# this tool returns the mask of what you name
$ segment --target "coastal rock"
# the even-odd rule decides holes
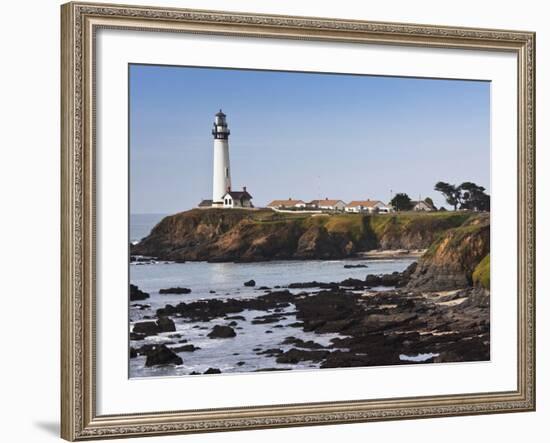
[[[463,225],[447,232],[437,241],[432,245],[420,260],[416,269],[410,278],[407,288],[416,290],[439,291],[468,287],[473,285],[473,273],[482,260],[489,254],[490,246],[490,218],[488,214],[481,214]]]
[[[183,287],[174,287],[170,288],[162,289],[159,290],[159,294],[188,294],[192,292],[191,289]]]
[[[340,259],[354,256],[355,252],[373,249],[425,249],[447,230],[461,225],[474,215],[467,212],[454,212],[431,214],[385,214],[379,215],[357,214],[335,214],[322,217],[305,216],[300,218],[279,213],[267,209],[258,211],[213,209],[207,210],[194,209],[166,217],[154,227],[150,234],[131,248],[132,255],[157,257],[161,260],[178,261],[205,261],[216,262],[239,261],[247,262],[254,261],[297,259]]]
[[[209,368],[203,373],[206,374],[221,374],[221,370],[217,368]]]
[[[244,285],[246,287],[254,287],[256,284],[255,280],[251,279],[251,280],[244,282],[243,286]]]
[[[138,322],[134,324],[132,332],[135,334],[142,334],[144,337],[158,334],[160,331],[159,327],[156,322],[152,321],[146,321],[142,322]]]
[[[311,340],[305,341],[299,338],[298,338],[292,336],[285,338],[285,340],[281,343],[284,344],[291,344],[299,348],[316,349],[322,349],[325,347],[324,346]]]
[[[139,289],[136,285],[130,284],[130,293],[129,295],[130,301],[139,301],[144,300],[150,297],[150,294],[147,293]]]
[[[236,336],[236,333],[234,329],[228,326],[215,325],[212,330],[208,335],[208,337],[212,339],[219,338],[231,338]]]
[[[288,351],[283,353],[276,357],[276,362],[282,364],[296,364],[303,361],[308,361],[319,362],[325,359],[330,353],[329,351],[319,350],[304,350],[293,348]]]
[[[161,317],[156,321],[158,328],[159,332],[172,332],[176,331],[176,328],[174,322],[170,318],[166,317]]]
[[[165,365],[170,364],[179,365],[183,364],[183,360],[174,352],[164,345],[158,345],[147,354],[147,358],[145,364],[146,368],[147,367],[159,365]]]
[[[198,347],[197,347],[192,344],[188,344],[186,345],[170,348],[175,352],[193,352],[202,348]]]

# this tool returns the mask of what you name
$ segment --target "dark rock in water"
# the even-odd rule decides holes
[[[311,340],[305,341],[299,338],[298,338],[291,336],[291,337],[284,338],[286,339],[281,343],[284,344],[291,344],[300,348],[317,349],[322,349],[325,347],[324,346]]]
[[[134,340],[136,341],[143,340],[147,335],[143,333],[137,333],[132,331],[130,334],[130,340]]]
[[[246,363],[244,361],[240,361],[235,364],[238,366],[242,366]]]
[[[159,333],[160,332],[159,327],[156,322],[152,321],[146,321],[144,322],[139,322],[135,323],[132,332],[136,334],[142,334],[145,336],[155,335]]]
[[[159,332],[172,332],[176,331],[176,328],[174,323],[170,318],[166,317],[160,317],[157,321]]]
[[[243,316],[239,315],[234,315],[236,316],[229,316],[225,317],[225,320],[239,320],[243,321],[247,319]]]
[[[280,371],[284,371],[292,369],[290,368],[260,368],[262,369],[257,369],[253,372],[267,372]]]
[[[209,293],[212,294],[216,293],[216,291],[212,290],[210,290]]]
[[[348,278],[339,283],[339,286],[351,287],[358,288],[362,288],[366,286],[366,282],[362,280],[354,278]]]
[[[326,283],[314,281],[309,281],[311,282],[304,282],[292,283],[288,285],[289,290],[290,289],[297,289],[320,288],[329,289],[338,287],[338,283]]]
[[[256,317],[250,322],[253,324],[264,324],[275,323],[286,318],[284,313],[275,313],[271,314],[269,314],[262,316]]]
[[[242,312],[245,310],[271,310],[271,309],[288,307],[290,303],[296,297],[289,291],[275,291],[254,298],[246,299],[236,299],[230,298],[222,300],[220,299],[210,299],[187,303],[179,303],[176,307],[168,304],[163,308],[157,309],[157,316],[177,315],[188,318],[193,321],[199,321],[206,322],[219,317],[226,317],[230,314],[234,314]]]
[[[286,325],[289,327],[300,328],[304,326],[304,323],[302,322],[296,322]]]
[[[203,373],[206,374],[221,374],[221,370],[217,368],[209,368]]]
[[[198,347],[197,347],[192,344],[187,344],[187,345],[170,348],[175,352],[193,352],[202,348]]]
[[[364,264],[348,264],[344,265],[345,270],[346,269],[361,268],[368,268],[368,266]]]
[[[234,329],[228,326],[215,325],[211,332],[207,336],[212,339],[219,338],[231,338],[236,336]]]
[[[228,327],[229,326],[233,327],[238,325],[239,324],[235,321],[232,321],[228,323]]]
[[[272,289],[266,286],[262,286],[257,289],[262,290],[269,290]]]
[[[271,334],[274,332],[271,330],[266,330],[265,333],[267,334]]]
[[[245,282],[244,285],[246,287],[254,287],[256,284],[255,280],[251,279],[251,280]]]
[[[137,350],[132,347],[130,347],[129,352],[130,359],[131,358],[136,358],[138,355]]]
[[[135,301],[144,300],[150,297],[151,296],[147,293],[139,289],[136,285],[130,284],[130,301]]]
[[[276,348],[272,348],[259,352],[257,352],[257,355],[265,355],[269,357],[275,356],[279,355],[283,353],[282,349]]]
[[[188,294],[192,292],[191,289],[182,287],[174,287],[172,288],[160,289],[158,294]]]
[[[276,358],[277,363],[296,364],[303,361],[310,361],[319,362],[325,359],[330,353],[329,351],[316,350],[310,351],[302,350],[293,348],[288,351],[283,353]]]
[[[201,375],[201,373],[194,371],[193,371],[188,375]]]
[[[149,367],[151,366],[172,364],[177,365],[183,364],[183,360],[174,352],[164,345],[158,345],[155,349],[151,350],[147,355],[145,366]]]

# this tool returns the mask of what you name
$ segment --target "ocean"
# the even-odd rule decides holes
[[[250,263],[216,263],[198,262],[176,263],[159,262],[150,264],[134,263],[130,264],[130,282],[150,294],[150,298],[140,302],[130,302],[130,332],[134,323],[154,316],[156,310],[168,304],[176,305],[181,302],[189,302],[208,299],[243,298],[252,298],[266,293],[258,287],[286,286],[291,283],[314,281],[328,282],[341,281],[349,277],[364,279],[367,274],[384,274],[404,270],[417,259],[411,258],[378,260],[331,260],[281,261]],[[145,367],[145,356],[130,359],[129,377],[170,376],[184,376],[194,371],[202,373],[209,368],[221,369],[222,373],[247,372],[265,369],[308,369],[317,368],[318,364],[310,362],[294,364],[277,364],[274,357],[257,354],[262,350],[277,348],[287,350],[294,346],[280,344],[289,336],[316,342],[325,346],[338,334],[318,334],[287,326],[297,321],[293,305],[285,309],[285,318],[277,324],[252,324],[251,320],[267,312],[246,310],[240,314],[246,319],[237,321],[235,328],[238,336],[228,339],[210,339],[207,335],[215,324],[225,325],[229,322],[221,318],[208,322],[190,322],[185,319],[174,317],[177,332],[164,333],[138,341],[131,341],[130,345],[136,348],[148,343],[164,343],[169,346],[182,339],[200,348],[193,352],[182,352],[178,354],[183,360],[183,364],[178,366],[169,365],[165,366]],[[146,236],[150,230],[164,216],[157,214],[140,214],[131,216],[130,236],[133,242]],[[180,286],[191,289],[191,294],[159,294],[160,289]],[[345,268],[344,264],[364,264],[368,268]],[[244,282],[255,279],[256,287],[245,287]],[[305,289],[296,289],[291,292],[298,294]],[[182,336],[174,339],[174,333]]]

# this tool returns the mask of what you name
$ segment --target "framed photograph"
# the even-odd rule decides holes
[[[62,438],[76,440],[527,411],[535,409],[535,35],[531,32],[82,3],[62,5]]]

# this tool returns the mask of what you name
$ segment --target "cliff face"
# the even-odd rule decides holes
[[[416,289],[432,291],[465,288],[474,284],[488,288],[489,274],[490,226],[490,218],[488,214],[482,214],[472,218],[459,227],[449,230],[433,243],[420,260],[416,269],[407,287],[411,289]]]
[[[267,210],[254,211],[213,209],[203,210],[195,209],[164,218],[140,243],[132,247],[132,254],[152,256],[167,260],[254,261],[285,259],[337,259],[349,257],[358,252],[377,248],[386,249],[427,249],[437,237],[449,229],[459,226],[472,217],[472,214],[454,213],[376,215],[350,214],[327,215],[283,214]]]

